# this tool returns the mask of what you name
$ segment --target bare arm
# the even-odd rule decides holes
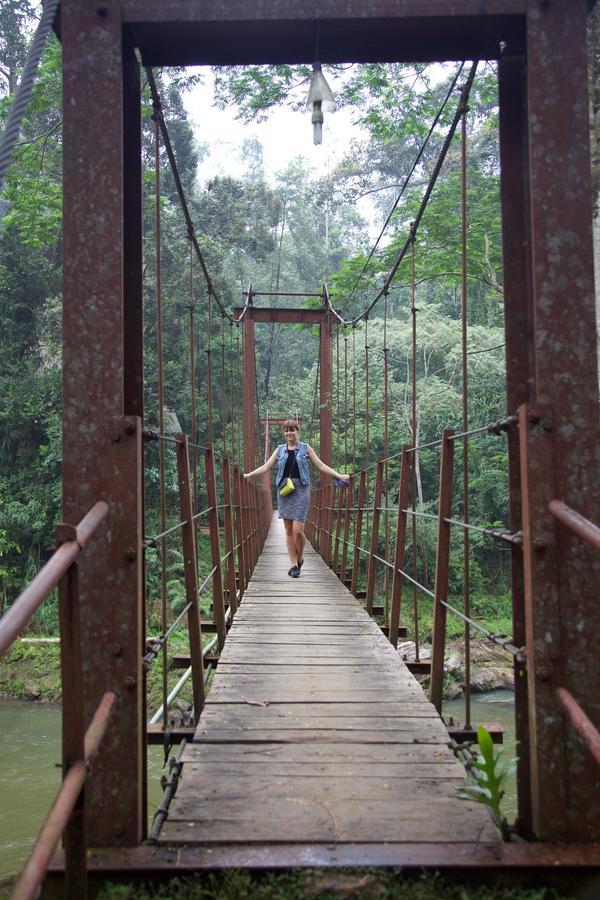
[[[339,473],[324,463],[318,456],[312,447],[309,444],[308,449],[308,455],[311,460],[320,471],[333,477],[348,482],[351,476],[349,475]]]
[[[254,476],[262,474],[267,471],[273,466],[276,461],[277,457],[277,448],[268,460],[261,466],[257,468],[249,473],[244,473],[244,478],[248,479]]]

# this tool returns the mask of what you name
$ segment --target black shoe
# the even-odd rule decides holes
[[[299,570],[301,569],[304,563],[304,559],[303,559],[299,561],[297,567]]]
[[[293,569],[296,568],[292,566],[288,571],[288,576],[292,576]]]
[[[299,566],[295,566],[291,568],[289,573],[291,577],[296,578],[297,578],[301,575]]]

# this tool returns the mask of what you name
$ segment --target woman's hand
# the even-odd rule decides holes
[[[336,476],[339,480],[344,481],[347,485],[350,481],[352,476],[349,474],[337,474]]]
[[[251,474],[247,473],[243,473],[243,478],[247,480],[249,480],[251,476]]]

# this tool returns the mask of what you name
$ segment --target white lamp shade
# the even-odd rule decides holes
[[[314,63],[310,86],[307,101],[307,107],[311,110],[314,104],[320,101],[322,112],[334,112],[336,108],[335,97],[322,72],[320,63]]]

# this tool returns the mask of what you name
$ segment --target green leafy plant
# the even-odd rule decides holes
[[[459,798],[482,803],[488,807],[495,823],[501,833],[503,840],[508,842],[509,838],[508,822],[501,809],[501,803],[505,792],[504,787],[508,779],[515,770],[517,758],[512,758],[508,761],[501,761],[501,757],[504,751],[496,747],[493,743],[492,738],[485,726],[479,725],[477,732],[477,741],[480,752],[475,758],[470,772],[473,780],[457,794]]]

